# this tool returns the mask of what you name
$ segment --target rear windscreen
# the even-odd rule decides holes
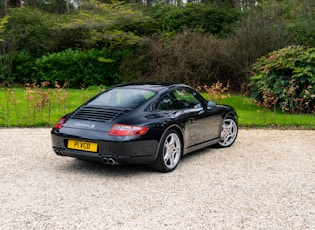
[[[103,106],[118,107],[131,108],[135,108],[141,104],[155,95],[155,93],[151,91],[147,90],[139,89],[114,88],[100,95],[89,103],[87,104],[90,105],[98,105]]]

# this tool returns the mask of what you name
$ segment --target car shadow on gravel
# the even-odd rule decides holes
[[[155,172],[145,165],[106,165],[99,162],[87,161],[76,159],[70,159],[66,162],[62,163],[58,165],[58,170],[61,170],[66,173],[75,173],[90,174],[94,174],[110,176],[129,176],[150,173],[155,173]]]
[[[157,174],[162,173],[153,170],[148,167],[149,166],[143,165],[106,165],[99,162],[88,161],[72,158],[70,158],[66,161],[62,161],[57,165],[58,169],[66,173],[77,173],[98,175],[115,176],[129,176],[145,174]],[[190,167],[189,165],[191,161],[198,160],[202,161],[202,157],[207,154],[213,154],[215,148],[211,147],[206,147],[206,148],[190,153],[184,156],[180,161],[179,166]]]

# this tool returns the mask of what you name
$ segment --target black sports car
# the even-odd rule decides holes
[[[206,101],[202,96],[189,86],[183,84],[152,83],[122,84],[96,95],[73,112],[64,116],[56,123],[51,132],[53,150],[57,155],[74,157],[79,159],[100,161],[106,164],[146,164],[158,171],[167,172],[174,170],[178,164],[182,156],[190,152],[215,144],[220,147],[227,147],[233,144],[238,134],[237,115],[232,107],[224,105],[217,105],[211,101]]]

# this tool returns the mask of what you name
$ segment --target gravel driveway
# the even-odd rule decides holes
[[[315,131],[283,130],[240,130],[238,139],[232,147],[225,149],[207,148],[184,157],[174,172],[165,174],[151,171],[144,166],[111,166],[81,161],[71,158],[59,157],[52,152],[50,140],[50,129],[39,128],[37,129],[0,129],[0,194],[1,198],[0,217],[0,229],[163,229],[315,229]]]

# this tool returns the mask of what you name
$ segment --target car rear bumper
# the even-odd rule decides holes
[[[66,156],[73,157],[85,160],[97,161],[105,163],[111,163],[112,159],[114,163],[127,164],[148,164],[152,162],[156,159],[157,155],[158,143],[156,140],[138,140],[122,142],[116,142],[93,140],[88,140],[91,142],[97,143],[98,147],[97,152],[90,152],[78,150],[71,149],[67,148],[67,143],[69,139],[64,137],[59,136],[52,134],[52,144],[54,152],[58,155],[62,156]]]

